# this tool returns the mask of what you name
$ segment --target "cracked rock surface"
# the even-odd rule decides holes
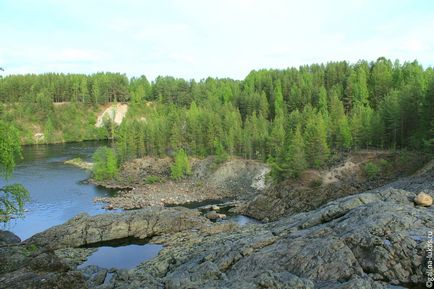
[[[424,288],[426,277],[426,245],[429,232],[434,231],[434,207],[415,206],[414,198],[421,190],[434,197],[434,180],[432,172],[403,180],[375,190],[334,200],[312,211],[285,216],[274,222],[241,226],[229,223],[211,223],[197,211],[184,208],[162,208],[154,207],[140,210],[94,216],[80,215],[63,224],[36,235],[23,243],[13,243],[0,246],[1,269],[0,274],[0,288],[15,288],[3,285],[25,280],[29,284],[42,284],[43,280],[56,280],[60,284],[68,284],[69,288],[182,288],[328,288],[336,289],[353,288]],[[52,249],[82,250],[77,248],[83,245],[126,237],[151,238],[151,242],[162,243],[164,247],[157,257],[144,262],[130,270],[114,270],[110,272],[103,268],[92,267],[82,271],[77,270],[73,262],[68,265],[57,255],[50,253]],[[73,254],[65,250],[64,255]],[[104,281],[109,274],[110,280]]]
[[[213,234],[205,234],[201,231],[194,234],[176,234],[165,240],[167,244],[158,257],[142,264],[129,272],[128,281],[113,280],[115,288],[321,288],[400,288],[390,286],[422,286],[425,282],[425,244],[428,231],[434,229],[434,208],[415,207],[413,201],[415,193],[397,189],[386,189],[379,193],[365,193],[344,198],[330,203],[314,211],[286,217],[272,223],[234,228]]]
[[[54,249],[59,249],[69,247],[78,247],[89,244],[131,237],[135,238],[144,239],[165,233],[172,233],[190,229],[198,228],[210,223],[207,219],[201,216],[197,210],[191,210],[181,207],[174,208],[152,207],[119,213],[104,214],[93,216],[86,214],[80,214],[70,220],[64,224],[53,227],[43,232],[37,234],[26,240],[26,243],[33,244]]]

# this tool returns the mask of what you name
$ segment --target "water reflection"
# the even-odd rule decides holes
[[[17,164],[13,177],[6,181],[0,178],[0,187],[7,183],[19,183],[25,186],[30,192],[30,200],[25,206],[26,211],[23,218],[13,219],[7,224],[0,225],[4,229],[10,230],[21,238],[25,239],[52,226],[63,223],[79,213],[84,212],[94,215],[105,211],[100,204],[93,204],[93,198],[97,197],[108,196],[111,192],[103,188],[80,182],[88,178],[89,172],[64,163],[65,160],[80,157],[85,160],[91,160],[91,156],[98,146],[107,144],[104,142],[84,142],[56,145],[49,145],[27,146],[23,147],[23,160]]]
[[[133,244],[129,245],[116,247],[105,246],[101,247],[91,255],[88,258],[85,262],[78,266],[78,268],[83,268],[90,265],[96,265],[100,267],[109,269],[113,268],[120,269],[130,269],[135,267],[144,261],[151,259],[157,256],[163,246],[158,244],[143,244],[145,245],[137,244]]]

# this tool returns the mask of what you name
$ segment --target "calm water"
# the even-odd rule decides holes
[[[24,240],[35,234],[51,227],[65,222],[74,216],[82,212],[93,215],[105,212],[101,204],[93,204],[93,198],[110,195],[110,191],[90,184],[83,183],[89,176],[89,172],[73,166],[64,164],[64,161],[78,157],[90,161],[93,153],[99,146],[106,145],[106,142],[83,142],[55,145],[49,145],[27,146],[23,147],[23,159],[17,164],[13,177],[6,183],[19,183],[25,186],[30,192],[30,200],[25,206],[26,211],[23,218],[13,219],[8,224],[0,224],[0,228],[10,230]],[[130,243],[128,244],[101,244],[97,250],[80,267],[91,265],[107,268],[130,269],[141,263],[158,255],[163,245],[140,243]],[[231,216],[229,219],[242,225],[248,223],[255,222],[251,219],[243,216]],[[0,179],[0,186],[6,184],[5,180]],[[192,204],[196,207],[201,204]]]
[[[24,218],[14,219],[7,224],[0,224],[0,228],[6,229],[15,233],[23,240],[52,226],[63,223],[81,212],[86,212],[92,215],[105,212],[101,204],[93,204],[93,198],[99,196],[107,196],[111,193],[105,189],[80,182],[88,178],[89,172],[64,163],[65,160],[80,157],[86,160],[90,160],[93,153],[98,146],[107,144],[103,142],[83,142],[55,145],[49,145],[27,146],[23,147],[23,160],[19,162],[15,169],[13,177],[6,182],[10,183],[21,183],[29,190],[31,199],[25,206],[26,211]],[[5,181],[0,178],[0,186],[4,185]]]
[[[234,215],[230,216],[229,214],[228,219],[228,220],[236,223],[242,226],[244,225],[251,224],[260,224],[261,222],[253,218],[247,216],[241,215]]]
[[[158,244],[147,244],[143,245],[139,244],[133,244],[119,247],[102,246],[98,248],[93,254],[89,256],[87,260],[77,268],[83,268],[90,265],[96,265],[100,267],[110,269],[110,268],[123,269],[130,269],[135,267],[144,261],[156,257],[163,246]]]

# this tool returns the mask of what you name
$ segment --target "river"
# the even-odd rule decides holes
[[[30,201],[25,204],[25,212],[22,218],[13,219],[4,225],[0,223],[0,227],[12,231],[21,238],[25,239],[52,226],[63,223],[79,213],[84,212],[92,215],[105,212],[101,204],[92,203],[94,198],[110,195],[110,190],[81,182],[88,178],[90,172],[64,163],[66,160],[79,157],[85,160],[91,160],[91,156],[98,146],[106,145],[106,142],[87,141],[87,142],[47,145],[23,146],[23,159],[19,161],[11,178],[6,181],[0,178],[0,187],[7,183],[19,183],[25,186],[30,193]]]
[[[84,212],[93,215],[105,212],[101,205],[92,201],[96,197],[110,196],[113,191],[84,182],[89,176],[90,172],[64,163],[67,160],[79,157],[87,161],[91,161],[92,154],[99,146],[106,145],[106,142],[89,141],[85,142],[50,145],[23,146],[23,159],[18,162],[12,177],[8,180],[0,179],[0,187],[6,184],[21,183],[30,193],[30,201],[25,204],[25,212],[22,217],[11,220],[7,223],[0,223],[0,229],[10,230],[24,240],[39,232],[43,231],[53,226],[61,224],[78,214]],[[96,265],[107,268],[132,268],[140,263],[157,255],[163,245],[153,244],[147,244],[146,239],[141,242],[134,242],[130,243],[101,245],[98,249],[81,267]],[[257,222],[256,220],[240,215],[231,215],[227,220],[243,225]],[[202,203],[193,203],[184,205],[193,209],[202,205],[220,203],[216,201],[206,201]]]
[[[18,162],[12,177],[8,180],[0,179],[0,187],[6,184],[21,183],[30,193],[30,201],[25,204],[25,212],[22,217],[11,220],[7,223],[0,223],[0,229],[10,230],[24,240],[39,232],[43,231],[53,226],[61,224],[78,214],[84,212],[93,215],[105,212],[101,204],[96,204],[92,201],[96,197],[110,196],[113,192],[107,189],[83,182],[89,177],[90,172],[64,163],[67,160],[78,157],[90,162],[92,155],[99,146],[106,145],[106,142],[89,141],[85,142],[50,145],[23,146],[23,159]],[[148,244],[146,240],[122,244],[102,244],[79,268],[83,268],[89,265],[96,265],[106,268],[132,268],[144,261],[156,256],[163,246],[156,244]],[[227,219],[242,225],[257,221],[253,219],[239,215],[232,215]],[[186,204],[186,207],[195,208],[204,204]],[[214,202],[207,201],[203,203],[208,205]]]

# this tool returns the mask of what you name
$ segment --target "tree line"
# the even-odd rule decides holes
[[[401,63],[380,58],[373,62],[362,61],[352,64],[345,61],[310,65],[280,70],[273,69],[253,71],[243,80],[206,78],[200,81],[179,79],[172,77],[158,77],[151,83],[144,77],[128,79],[125,75],[109,73],[99,73],[92,75],[52,74],[7,76],[0,79],[0,101],[35,103],[72,101],[94,104],[117,101],[131,104],[126,120],[115,131],[116,149],[121,160],[148,155],[162,155],[182,149],[190,155],[238,155],[243,157],[270,161],[278,175],[297,175],[303,169],[309,167],[322,167],[333,152],[364,148],[405,148],[432,151],[434,130],[434,73],[432,67],[424,68],[416,61]]]
[[[162,86],[158,81],[150,86],[166,93],[159,94],[159,101],[150,107],[133,108],[117,132],[117,149],[122,160],[147,155],[164,155],[169,150],[185,149],[189,154],[199,156],[227,154],[268,161],[273,164],[277,176],[288,175],[296,176],[305,168],[319,168],[325,164],[332,152],[354,149],[371,148],[393,149],[402,148],[432,151],[434,130],[434,74],[432,68],[424,69],[418,62],[394,63],[381,57],[375,62],[362,61],[351,65],[346,62],[337,62],[320,65],[303,66],[298,69],[252,71],[243,81],[207,79],[199,83],[190,82],[190,90],[177,91],[174,78],[172,85]]]

